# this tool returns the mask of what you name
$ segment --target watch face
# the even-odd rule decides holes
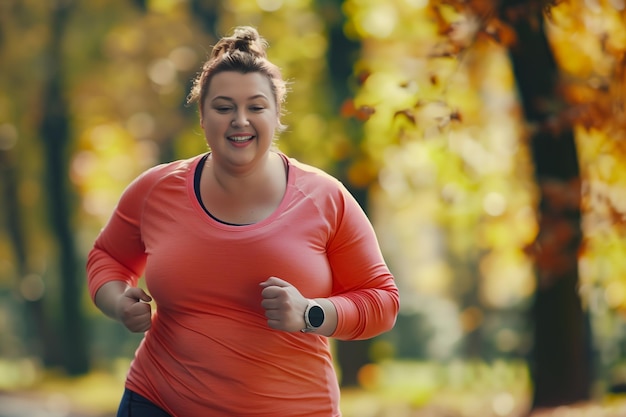
[[[324,321],[324,313],[323,309],[319,306],[313,306],[309,309],[308,318],[309,322],[312,326],[316,328],[321,326]]]

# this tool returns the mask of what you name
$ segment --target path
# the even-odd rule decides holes
[[[52,396],[48,398],[39,398],[27,395],[17,395],[5,393],[0,393],[0,417],[114,417],[107,415],[82,414],[72,410],[68,401],[61,396],[56,397]]]

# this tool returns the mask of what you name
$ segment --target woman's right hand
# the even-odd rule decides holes
[[[97,307],[108,316],[120,322],[132,332],[144,332],[151,328],[152,312],[150,303],[153,299],[142,288],[129,286],[126,282],[120,281],[110,281],[101,286],[96,293],[94,300]]]
[[[143,289],[136,287],[129,287],[121,294],[116,303],[115,312],[118,320],[122,322],[131,332],[144,332],[151,328],[152,312],[150,303],[152,299]]]

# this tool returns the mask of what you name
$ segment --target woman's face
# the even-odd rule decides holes
[[[238,72],[227,71],[214,75],[211,80],[204,101],[200,121],[208,144],[211,149],[213,160],[235,167],[243,167],[265,158],[271,148],[275,132],[279,121],[279,117],[269,80],[264,74],[256,72],[243,74]]]

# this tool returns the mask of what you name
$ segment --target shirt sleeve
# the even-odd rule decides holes
[[[399,308],[399,293],[393,277],[384,260],[373,228],[365,213],[346,188],[340,185],[338,198],[333,199],[334,208],[330,211],[335,213],[335,231],[330,240],[327,252],[329,261],[333,274],[333,295],[329,299],[337,309],[338,321],[336,329],[332,336],[339,339],[348,340],[368,339],[389,330],[394,326]]]
[[[131,183],[123,193],[111,217],[96,239],[93,247],[88,254],[86,267],[89,293],[93,301],[99,288],[107,282],[116,281],[122,281],[132,286],[136,286],[139,278],[143,274],[146,262],[146,254],[141,235],[141,215],[146,193],[149,186],[148,175],[144,174]]]

